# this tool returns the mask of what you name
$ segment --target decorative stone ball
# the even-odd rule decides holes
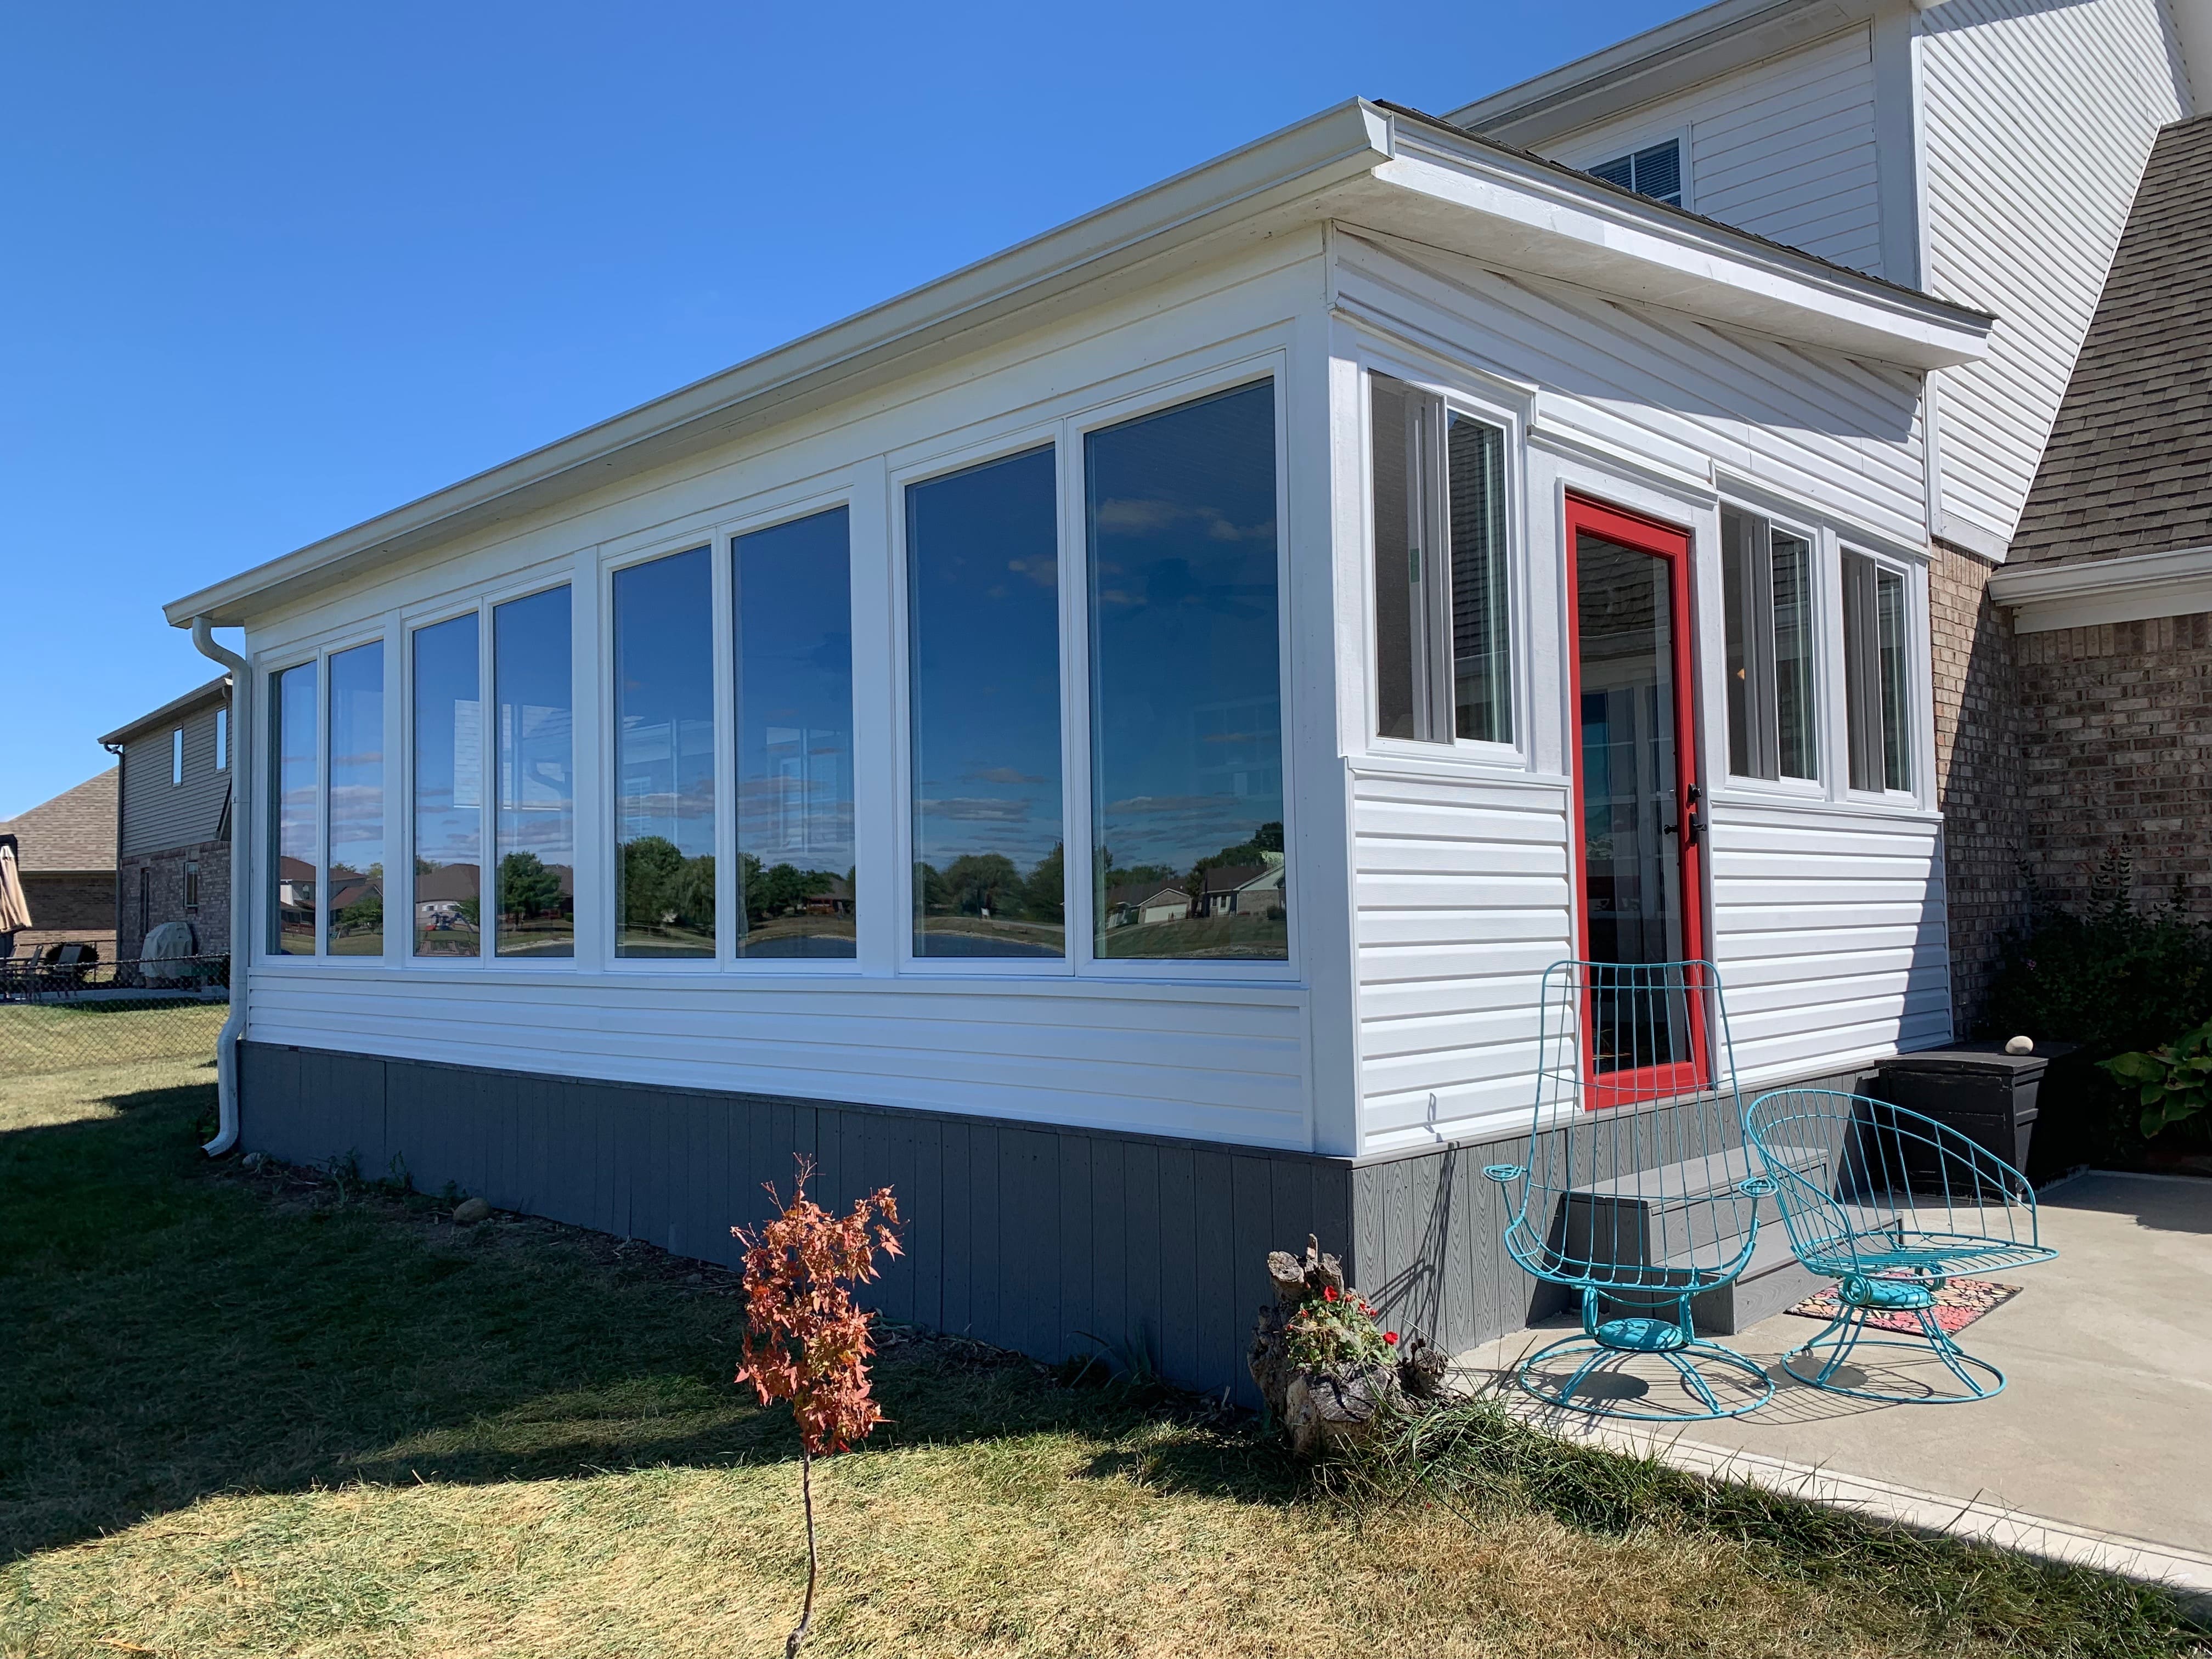
[[[2025,1036],[2015,1036],[2006,1042],[2005,1050],[2008,1054],[2024,1055],[2033,1053],[2034,1046],[2033,1039]]]

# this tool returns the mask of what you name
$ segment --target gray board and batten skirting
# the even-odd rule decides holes
[[[883,1184],[896,1189],[905,1248],[867,1298],[888,1317],[969,1336],[1048,1360],[1139,1345],[1167,1381],[1258,1404],[1243,1360],[1253,1320],[1272,1294],[1264,1258],[1316,1234],[1393,1322],[1457,1352],[1519,1328],[1557,1306],[1504,1252],[1504,1192],[1481,1175],[1485,1164],[1523,1162],[1526,1135],[1358,1159],[916,1109],[658,1087],[246,1042],[240,1048],[242,1147],[307,1165],[351,1156],[370,1179],[401,1167],[426,1192],[452,1185],[503,1208],[647,1241],[680,1255],[737,1266],[732,1225],[764,1218],[769,1181],[788,1194],[796,1152],[817,1161],[814,1196],[836,1209]],[[1655,1112],[1651,1145],[1668,1139]]]

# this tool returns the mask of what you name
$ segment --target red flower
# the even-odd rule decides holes
[[[1339,1299],[1339,1292],[1334,1286],[1324,1286],[1322,1293],[1325,1300],[1330,1302],[1334,1302]]]
[[[1399,1334],[1394,1331],[1390,1331],[1384,1334],[1384,1340],[1387,1344],[1395,1345],[1399,1341]]]

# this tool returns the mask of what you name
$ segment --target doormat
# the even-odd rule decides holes
[[[1954,1279],[1936,1291],[1931,1313],[1940,1328],[1953,1335],[2021,1292],[2020,1286],[1970,1279]],[[1788,1313],[1825,1322],[1837,1318],[1839,1310],[1837,1291],[1832,1286],[1789,1308]],[[1908,1311],[1868,1311],[1863,1322],[1868,1327],[1911,1334],[1925,1335],[1917,1314]]]

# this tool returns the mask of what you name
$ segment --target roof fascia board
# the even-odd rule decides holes
[[[1365,100],[1352,100],[810,335],[164,606],[171,625],[185,628],[197,615],[224,626],[338,579],[357,558],[447,539],[601,481],[575,475],[639,470],[720,442],[772,410],[1042,302],[1073,287],[1265,215],[1387,161],[1394,123]]]
[[[2212,545],[2071,563],[2007,566],[1993,574],[1989,583],[1991,599],[2014,611],[2015,632],[2023,634],[2212,611]]]
[[[1877,8],[1875,0],[1724,0],[1448,112],[1449,121],[1517,144],[1536,144],[1869,21]]]
[[[103,744],[118,744],[145,730],[191,710],[204,703],[212,703],[226,700],[230,679],[227,674],[192,690],[97,740]]]
[[[1500,267],[1556,277],[1613,295],[1901,367],[1924,369],[1978,361],[1985,354],[1990,320],[1987,314],[1908,291],[1722,226],[1659,210],[1574,172],[1426,123],[1395,135],[1394,158],[1374,169],[1375,184],[1337,192],[1350,199],[1339,216]]]

